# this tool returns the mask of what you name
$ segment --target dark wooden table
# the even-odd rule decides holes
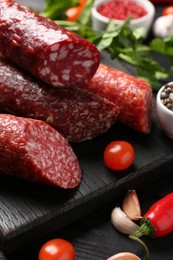
[[[86,210],[84,210],[83,215],[76,209],[76,215],[79,214],[80,218],[69,219],[69,223],[64,227],[51,232],[43,235],[43,236],[37,240],[35,236],[36,232],[42,233],[41,226],[38,225],[38,228],[33,235],[27,236],[27,246],[21,246],[16,244],[17,248],[15,250],[15,245],[10,244],[10,247],[13,247],[13,253],[11,254],[6,253],[6,259],[11,260],[34,260],[38,259],[38,252],[43,243],[50,239],[57,237],[63,238],[69,241],[74,245],[76,252],[76,256],[75,260],[105,260],[110,256],[119,252],[126,251],[137,253],[142,259],[143,253],[141,247],[134,242],[129,240],[127,236],[121,234],[115,230],[110,221],[110,215],[112,210],[118,202],[120,202],[124,194],[126,186],[124,186],[121,192],[114,194],[113,189],[108,198],[105,201],[104,193],[102,199],[99,198],[99,206],[98,203],[87,204]],[[168,157],[164,159],[156,179],[152,174],[152,168],[151,170],[151,179],[149,174],[147,174],[148,184],[147,182],[143,183],[145,175],[138,180],[141,184],[136,186],[141,204],[142,212],[145,213],[149,206],[158,199],[170,192],[173,191],[173,170],[171,161],[173,157],[171,153],[173,146],[173,141],[163,135],[156,126],[156,121],[154,124],[154,131],[159,132],[159,137],[155,139],[156,148],[152,149],[152,152],[148,154],[147,161],[152,161],[153,152],[156,151],[157,153],[156,159],[159,159],[167,153]],[[149,248],[151,260],[169,260],[173,259],[173,249],[172,245],[173,233],[163,238],[151,239],[146,237],[144,240]],[[13,203],[13,191],[17,199],[15,202],[24,202],[19,198],[22,193],[27,201],[28,197],[32,207],[31,201],[34,200],[34,195],[39,192],[32,191],[33,199],[29,198],[28,192],[31,184],[26,185],[26,192],[24,189],[20,192],[16,189],[22,187],[21,183],[19,186],[13,187],[14,182],[8,183],[8,180],[2,178],[3,184],[1,183],[1,194],[7,194],[9,197],[1,199],[3,201],[7,201],[15,211],[15,207]],[[20,2],[26,5],[32,5],[35,9],[39,9],[43,0],[35,1],[20,0]],[[133,133],[129,131],[127,136],[137,139],[141,145],[144,143],[146,138],[141,142],[142,135]],[[156,9],[156,16],[160,15],[163,5],[158,5]],[[10,188],[12,188],[12,192],[11,189],[9,195],[4,187],[4,182]],[[147,146],[152,148],[152,135],[147,142]],[[3,255],[0,254],[0,260],[5,259]],[[57,226],[55,221],[52,225],[52,230],[54,230],[53,225]],[[41,202],[42,203],[41,197],[35,204]],[[8,231],[5,238],[8,242]],[[50,226],[50,222],[46,229],[48,230]],[[98,138],[98,142],[96,139],[96,146],[99,142]],[[1,242],[3,242],[3,235],[1,238]],[[156,150],[158,144],[159,150],[157,151]],[[110,63],[114,66],[114,61]],[[109,138],[105,140],[105,142],[109,141]],[[88,152],[84,152],[85,157]],[[133,179],[132,177],[131,186],[133,183]],[[55,200],[54,195],[51,196]],[[64,223],[68,223],[67,219]],[[62,194],[57,192],[57,195]],[[84,148],[88,146],[85,144]],[[52,204],[52,208],[54,208],[53,203]],[[121,69],[121,63],[119,68]],[[95,150],[97,153],[98,149]],[[30,238],[28,242],[28,237]],[[26,214],[26,206],[25,209]]]
[[[78,221],[71,224],[47,237],[44,237],[42,241],[37,242],[33,242],[27,247],[9,257],[8,260],[37,260],[38,252],[42,244],[48,240],[54,238],[63,238],[71,242],[74,246],[76,250],[76,256],[75,260],[106,260],[110,256],[119,252],[126,251],[132,252],[138,255],[143,259],[143,251],[140,246],[133,241],[129,240],[127,236],[120,233],[113,227],[110,221],[110,215],[112,210],[116,204],[111,202],[102,208],[100,204],[100,209],[95,211],[91,214],[88,215]],[[172,173],[138,190],[137,191],[141,204],[142,212],[145,213],[151,204],[168,193],[173,191],[173,170]],[[173,259],[173,249],[172,245],[173,241],[173,232],[165,237],[152,239],[153,238],[146,238],[142,240],[147,244],[150,253],[150,260],[169,260]],[[118,200],[121,201],[121,196]]]

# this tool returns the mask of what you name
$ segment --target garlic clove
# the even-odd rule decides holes
[[[140,227],[135,223],[127,217],[127,216],[119,207],[115,207],[112,211],[111,216],[111,221],[113,225],[119,232],[130,235],[131,234],[132,234],[138,230],[139,230]]]
[[[108,260],[141,260],[141,258],[140,258],[136,255],[132,253],[128,252],[120,252],[122,253],[117,253],[119,254],[114,255],[107,259]]]
[[[127,192],[122,204],[122,209],[127,216],[132,220],[137,220],[141,218],[141,209],[139,201],[137,194],[135,190],[130,190]]]

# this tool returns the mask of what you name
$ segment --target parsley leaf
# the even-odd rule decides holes
[[[56,0],[45,0],[47,5],[45,9],[41,14],[55,20],[56,23],[80,35],[84,38],[96,45],[97,48],[101,51],[107,51],[110,55],[110,59],[119,59],[126,63],[130,64],[135,70],[135,76],[139,77],[146,80],[151,83],[154,91],[156,91],[160,88],[164,81],[169,80],[173,75],[173,36],[165,39],[153,38],[147,45],[145,42],[145,32],[143,28],[137,28],[132,31],[130,27],[130,19],[127,19],[123,25],[115,25],[111,19],[107,27],[104,31],[94,31],[92,27],[91,10],[94,0],[88,0],[78,20],[74,22],[69,22],[65,20],[65,10],[72,6],[79,4],[79,0],[70,0],[66,1]],[[160,61],[157,60],[158,54],[163,56],[166,60],[168,64],[168,68],[163,67]]]

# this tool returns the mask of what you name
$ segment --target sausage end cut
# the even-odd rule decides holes
[[[66,189],[78,186],[81,180],[81,171],[78,160],[71,147],[62,135],[43,121],[18,117],[6,114],[0,114],[0,172],[4,174],[20,177],[28,180],[56,186]]]
[[[38,78],[55,87],[71,86],[71,85],[75,86],[79,85],[85,81],[88,81],[95,74],[100,62],[100,54],[95,45],[76,34],[58,25],[53,21],[44,17],[21,5],[14,1],[8,0],[1,0],[0,3],[0,56],[8,59],[31,73]]]
[[[151,122],[153,98],[151,85],[145,81],[106,65],[100,64],[98,69],[96,73],[87,85],[81,85],[81,88],[85,88],[86,90],[104,98],[114,103],[118,104],[120,111],[118,119],[121,123],[130,127],[140,132],[147,134],[151,131]]]

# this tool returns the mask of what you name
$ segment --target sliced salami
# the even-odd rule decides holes
[[[20,116],[43,120],[59,131],[69,142],[76,142],[91,139],[107,131],[115,122],[119,113],[119,109],[117,105],[101,97],[97,97],[97,96],[84,90],[75,88],[52,88],[40,81],[35,80],[14,66],[0,59],[0,110],[3,112],[9,113]]]
[[[100,54],[96,47],[91,43],[70,31],[67,30],[57,25],[54,21],[45,18],[12,0],[0,0],[0,56],[8,59],[17,64],[34,75],[38,78],[55,87],[60,86],[76,86],[90,79],[95,73],[98,67],[100,60]]]
[[[112,102],[114,102],[119,105],[120,113],[118,118],[120,122],[131,127],[136,130],[145,133],[149,133],[151,128],[152,99],[152,90],[151,85],[147,82],[143,80],[127,74],[114,68],[107,66],[101,63],[94,77],[90,80],[88,84],[80,86],[81,88],[96,94],[97,95],[103,97]]]
[[[41,120],[37,120],[18,117],[6,114],[0,114],[0,172],[8,175],[12,175],[32,181],[53,185],[66,189],[78,186],[81,180],[81,170],[77,158],[72,149],[63,136],[50,126]]]

